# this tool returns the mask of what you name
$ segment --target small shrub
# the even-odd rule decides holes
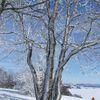
[[[72,96],[72,95],[66,86],[62,85],[61,88],[61,94],[63,95]]]

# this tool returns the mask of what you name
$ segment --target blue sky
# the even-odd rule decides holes
[[[73,58],[73,59],[69,61],[69,63],[65,66],[62,79],[64,83],[69,83],[73,84],[80,83],[87,83],[96,84],[100,84],[100,77],[99,79],[100,74],[100,68],[98,68],[94,70],[90,71],[89,69],[89,71],[85,70],[83,74],[83,71],[80,66],[78,62]],[[24,67],[19,64],[15,65],[13,62],[1,61],[0,62],[0,67],[2,67],[6,70],[11,73],[15,73],[21,71]],[[91,65],[90,67],[92,67]],[[99,67],[98,65],[97,67]],[[99,73],[97,73],[98,71]]]
[[[92,66],[88,66],[90,67],[88,68],[89,70],[85,70],[83,69],[82,71],[81,66],[75,59],[72,59],[65,68],[64,73],[63,71],[63,76],[62,81],[63,79],[64,83],[74,83],[72,84],[77,83],[87,83],[96,84],[100,84],[100,77],[99,79],[100,73],[100,67],[97,63],[97,65],[94,65],[97,66],[97,69],[93,70],[91,70],[90,71],[91,67],[94,67]]]

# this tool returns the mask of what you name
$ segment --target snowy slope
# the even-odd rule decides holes
[[[66,96],[62,96],[62,99],[60,100],[82,100],[84,99],[74,97]]]
[[[60,100],[91,100],[91,99],[94,95],[95,99],[96,100],[100,100],[100,88],[82,88],[80,89],[70,89],[70,90],[72,94],[76,94],[81,96],[84,98],[81,98],[83,99],[74,97],[66,96],[62,96],[62,99]],[[31,97],[27,96],[21,94],[20,91],[16,90],[8,89],[4,89],[0,88],[0,100],[36,100],[35,97]]]
[[[17,93],[16,94],[15,90],[13,91],[14,90],[7,91],[9,90],[6,91],[2,90],[4,91],[0,90],[0,100],[33,100],[33,99],[32,97],[25,96]],[[9,92],[12,91],[14,92]],[[35,99],[34,97],[34,100],[35,100]]]
[[[17,90],[8,89],[4,89],[0,88],[0,100],[36,100],[35,97],[31,97],[19,94],[20,92]],[[80,98],[66,96],[62,96],[62,99],[60,100],[84,100],[82,99],[78,99]]]
[[[93,98],[94,96],[95,100],[100,100],[100,88],[83,88],[79,89],[70,89],[70,92],[73,94],[77,94],[81,96],[81,98],[82,96],[84,100],[91,100],[92,96]]]

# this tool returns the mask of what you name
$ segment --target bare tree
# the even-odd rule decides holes
[[[0,13],[1,17],[3,16],[8,18],[7,13],[13,18],[13,21],[12,21],[14,25],[18,25],[16,29],[15,27],[15,32],[9,32],[8,34],[16,33],[20,33],[16,35],[20,36],[19,37],[17,41],[18,42],[13,45],[19,45],[24,44],[24,47],[25,51],[27,51],[27,64],[28,64],[32,74],[32,78],[33,80],[36,99],[37,100],[60,100],[61,98],[60,88],[61,84],[62,73],[65,66],[70,60],[71,59],[76,56],[81,52],[83,55],[85,51],[88,55],[88,52],[92,51],[99,51],[100,42],[99,29],[100,24],[99,22],[100,18],[100,14],[98,10],[98,3],[97,1],[87,0],[81,1],[83,0],[44,0],[46,1],[40,0],[35,1],[31,0],[30,1],[26,0],[23,0],[19,2],[11,0],[2,0]],[[42,89],[42,93],[40,93],[38,81],[38,74],[34,65],[33,62],[34,55],[33,52],[34,52],[38,53],[33,49],[38,48],[42,50],[43,50],[46,56],[45,58],[46,64],[44,65],[45,67],[43,84]],[[94,52],[91,56],[97,57]],[[98,52],[98,56],[100,56],[100,52]],[[6,33],[7,34],[7,32],[2,32],[2,34]],[[21,45],[20,50],[23,48]]]

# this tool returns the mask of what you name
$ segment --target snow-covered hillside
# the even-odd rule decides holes
[[[91,100],[93,96],[95,99],[96,100],[100,100],[100,88],[92,88],[88,87],[88,88],[74,89],[75,88],[71,89],[70,88],[70,92],[73,94],[76,94],[81,96],[84,100]]]
[[[94,95],[95,99],[96,100],[100,100],[100,94],[99,96],[100,92],[100,88],[83,88],[79,89],[70,89],[70,90],[72,94],[76,94],[82,96],[82,98],[73,97],[67,96],[62,96],[62,99],[60,100],[91,100],[91,99]],[[0,100],[36,100],[35,97],[31,97],[27,96],[21,94],[20,91],[16,90],[8,89],[4,89],[0,88]]]
[[[4,89],[0,88],[0,100],[36,100],[35,97],[31,97],[23,95],[20,94],[20,91],[16,90],[8,89]],[[74,97],[64,96],[63,95],[61,100],[84,100],[79,98]]]

